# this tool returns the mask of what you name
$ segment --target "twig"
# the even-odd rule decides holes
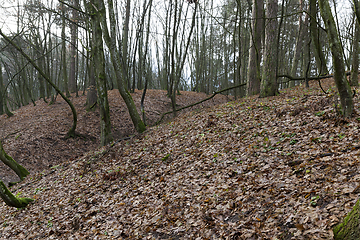
[[[14,135],[20,132],[26,128],[24,128],[19,130],[18,130],[14,132],[10,133],[3,138],[0,139],[0,141],[2,141],[6,139],[12,135]]]
[[[283,75],[278,75],[277,78],[284,77],[289,79],[288,81],[305,80],[305,78],[304,77],[296,78],[298,77],[293,77],[289,75],[285,75],[287,74]],[[323,79],[330,78],[334,77],[333,74],[329,74],[329,75],[320,76],[316,77],[309,77],[306,79],[311,80],[318,80]],[[352,75],[351,74],[351,72],[346,72],[346,76]]]

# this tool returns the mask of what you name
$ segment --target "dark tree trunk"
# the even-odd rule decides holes
[[[354,35],[353,43],[352,58],[352,66],[351,71],[350,84],[353,86],[359,86],[358,77],[359,59],[359,47],[360,35],[360,31],[359,26],[360,26],[358,21],[356,21]]]
[[[122,56],[118,50],[116,42],[116,28],[115,30],[116,23],[113,5],[112,7],[113,1],[109,0],[108,1],[110,11],[109,15],[110,27],[110,33],[109,33],[106,16],[104,4],[104,0],[98,0],[100,9],[100,18],[103,34],[106,44],[109,49],[113,66],[115,71],[115,75],[117,79],[119,90],[119,92],[128,108],[129,113],[135,128],[139,132],[143,132],[147,129],[144,123],[143,123],[139,114],[137,111],[135,104],[127,88],[126,79],[124,79],[126,74],[124,67],[121,63]],[[98,91],[99,94],[99,88]]]
[[[276,0],[267,0],[267,4],[265,30],[265,41],[264,62],[261,86],[260,97],[265,97],[272,96],[276,95],[277,91],[276,66],[277,68],[277,38],[278,24],[276,16],[277,16],[278,5]]]
[[[62,30],[61,34],[62,42],[62,50],[61,54],[62,68],[62,75],[64,83],[64,91],[66,95],[66,97],[70,97],[71,96],[69,90],[68,81],[67,70],[66,51],[66,36],[65,32],[66,28],[65,17],[65,7],[63,3],[61,5],[62,13],[63,17],[62,18]]]
[[[21,179],[19,180],[23,180],[29,173],[26,169],[15,161],[11,156],[7,155],[4,149],[3,148],[1,140],[0,142],[0,160],[5,164],[11,168],[18,176]]]
[[[25,207],[31,202],[35,200],[28,198],[19,198],[13,195],[8,189],[2,181],[0,179],[0,196],[7,205],[12,207],[21,208]]]
[[[350,213],[345,217],[344,221],[333,228],[334,238],[334,240],[358,240],[360,235],[360,210],[359,208],[360,200],[358,200]]]
[[[27,206],[29,202],[33,201],[32,199],[28,198],[18,198],[13,195],[7,188],[4,183],[0,180],[0,196],[6,204],[12,207],[16,207],[18,208],[25,207]],[[15,172],[19,177],[22,181],[29,173],[26,169],[15,161],[14,162],[13,158],[6,154],[5,150],[3,148],[1,140],[0,143],[0,160],[5,164],[15,171]]]
[[[0,63],[0,115],[4,114],[4,108],[5,98],[4,100],[5,92],[5,88],[3,80],[2,67],[2,63]]]
[[[252,21],[251,28],[250,45],[249,58],[247,78],[247,95],[254,95],[260,93],[260,86],[261,74],[260,70],[261,54],[261,45],[262,35],[264,24],[264,17],[264,5],[263,0],[253,0],[252,13]]]
[[[72,9],[72,21],[76,22],[74,23],[70,25],[71,38],[70,53],[70,60],[69,81],[69,89],[73,94],[75,91],[77,96],[77,81],[76,76],[77,76],[76,72],[77,66],[77,45],[78,31],[77,26],[75,23],[77,23],[78,17],[78,11],[75,9]],[[74,0],[73,2],[75,8],[78,8],[79,4],[79,0]]]
[[[331,12],[331,9],[328,0],[319,0],[319,4],[323,20],[326,27],[332,55],[334,72],[334,79],[339,92],[341,105],[341,110],[344,117],[351,117],[353,110],[353,102],[351,89],[346,77],[345,71],[345,67],[342,48],[335,22]]]
[[[94,58],[97,87],[98,97],[97,101],[99,105],[100,111],[100,117],[101,139],[101,147],[113,141],[111,130],[110,114],[109,109],[109,105],[107,93],[106,78],[105,67],[104,46],[102,36],[102,31],[100,21],[101,16],[99,12],[98,12],[93,9],[92,14],[92,26],[93,36],[92,35],[93,42],[92,47],[94,54]],[[94,1],[93,6],[95,8],[100,9],[100,4],[96,1]]]
[[[319,73],[319,75],[324,75],[328,74],[328,70],[327,70],[325,57],[321,47],[320,37],[319,34],[319,29],[317,26],[317,7],[316,0],[310,0],[309,2],[310,16],[310,31],[312,40],[312,44],[314,48],[316,62]]]

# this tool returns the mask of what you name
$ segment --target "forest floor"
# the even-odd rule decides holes
[[[85,111],[86,96],[79,92],[80,96],[76,98],[74,93],[71,99],[77,111],[78,121],[76,132],[79,136],[74,139],[67,139],[66,134],[71,127],[73,118],[69,105],[59,96],[54,104],[50,105],[42,100],[36,101],[36,106],[30,104],[13,112],[14,116],[9,118],[5,115],[0,116],[0,139],[4,139],[3,144],[8,154],[14,158],[17,162],[24,166],[32,173],[40,172],[50,167],[55,166],[66,161],[73,160],[91,150],[97,149],[100,145],[100,113],[98,108],[94,111]],[[113,137],[116,140],[127,137],[136,133],[125,104],[117,90],[112,90],[108,92]],[[145,98],[144,105],[148,125],[152,125],[160,119],[161,114],[171,110],[171,101],[166,95],[166,91],[158,90],[148,90]],[[181,92],[182,94],[177,96],[177,100],[178,108],[197,102],[207,97],[205,93],[187,92]],[[208,101],[194,107],[179,112],[179,115],[191,110],[205,108],[229,101],[229,98],[223,95],[217,95],[209,101]],[[0,163],[0,177],[6,184],[10,181],[17,181],[18,178],[15,173],[2,163]],[[135,91],[132,96],[139,111],[142,91]],[[174,115],[170,114],[165,117],[164,122]]]
[[[34,114],[34,126],[21,124],[11,130],[3,130],[2,136],[6,136],[5,149],[21,163],[37,164],[37,160],[45,162],[41,166],[52,166],[41,171],[35,171],[22,182],[10,189],[18,196],[36,199],[24,209],[15,209],[0,203],[0,239],[274,239],[332,239],[332,229],[353,207],[360,194],[360,135],[359,96],[355,95],[355,115],[346,120],[337,115],[335,86],[333,79],[326,79],[322,84],[327,93],[323,93],[316,82],[311,82],[309,89],[303,86],[282,90],[279,96],[266,98],[250,97],[195,111],[190,111],[166,123],[150,128],[144,133],[108,146],[93,150],[98,141],[97,118],[96,112],[83,114],[79,119],[79,132],[88,138],[64,139],[65,134],[70,125],[70,111],[65,107],[57,112],[48,113],[54,107],[41,103],[36,106],[43,110],[37,113],[29,106],[18,110],[12,119],[0,118],[6,129],[12,124],[28,120],[23,114]],[[113,116],[114,127],[119,133],[117,137],[121,138],[130,123],[122,129],[120,122]],[[126,114],[126,108],[112,107],[112,114],[117,111]],[[66,143],[70,145],[61,152],[51,152]],[[67,155],[67,159],[62,163],[55,154]],[[49,136],[44,129],[55,131]],[[89,130],[85,130],[88,125],[94,125]],[[45,144],[43,150],[38,149]]]

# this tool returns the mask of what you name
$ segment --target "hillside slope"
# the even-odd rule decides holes
[[[310,89],[299,87],[281,92],[279,96],[261,99],[253,97],[231,102],[198,112],[189,112],[168,123],[151,128],[146,132],[129,140],[121,141],[112,147],[105,147],[59,165],[41,173],[32,175],[11,190],[21,196],[32,197],[37,200],[24,209],[12,209],[0,203],[0,239],[226,239],[332,239],[331,229],[352,207],[359,196],[360,183],[359,158],[360,154],[359,131],[359,118],[343,119],[336,116],[333,93],[330,88],[333,84],[333,80],[325,80],[324,88],[329,90],[327,95],[320,92],[313,82]],[[357,112],[359,107],[357,96],[355,106]]]
[[[86,101],[86,96],[72,97],[71,99],[77,110],[78,118],[78,123],[76,131],[81,136],[74,139],[65,139],[65,135],[72,125],[72,114],[68,105],[58,96],[57,100],[54,104],[50,106],[42,100],[36,101],[36,106],[30,105],[26,106],[14,111],[14,116],[8,119],[6,115],[0,116],[0,139],[5,138],[4,147],[8,154],[21,164],[25,166],[31,173],[36,173],[48,168],[59,164],[70,159],[74,159],[84,153],[99,147],[100,143],[99,110],[92,112],[87,112],[84,105]],[[113,135],[116,140],[136,133],[125,104],[117,90],[112,90],[108,92]],[[171,105],[170,100],[166,95],[166,91],[158,90],[148,90],[144,104],[148,124],[150,125],[157,121],[162,113],[171,110]],[[202,93],[188,92],[182,92],[182,95],[177,96],[177,104],[182,107],[201,100],[205,98],[206,94]],[[4,182],[17,181],[17,176],[11,171],[4,164],[0,163],[0,177]],[[192,109],[202,108],[211,106],[228,101],[227,97],[223,95],[216,95],[213,99],[195,107]],[[135,91],[132,96],[139,111],[142,91]]]

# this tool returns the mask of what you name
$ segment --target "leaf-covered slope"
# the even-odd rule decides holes
[[[359,168],[359,124],[356,118],[346,120],[337,118],[331,90],[327,96],[316,90],[308,90],[301,87],[283,92],[280,96],[262,99],[254,97],[224,104],[206,111],[188,113],[171,122],[150,129],[145,133],[130,140],[120,142],[112,147],[105,147],[95,152],[89,152],[80,158],[55,167],[48,171],[32,176],[12,190],[22,196],[31,196],[37,200],[25,209],[17,210],[1,204],[0,209],[1,239],[141,239],[218,239],[222,237],[232,239],[332,239],[331,229],[352,207],[359,196],[360,173]],[[329,79],[326,89],[332,83]],[[356,111],[359,106],[356,98]]]
[[[67,139],[65,136],[72,124],[72,114],[68,105],[59,96],[54,105],[49,105],[42,100],[36,101],[36,106],[30,105],[26,106],[14,111],[14,116],[8,119],[6,115],[0,116],[0,139],[5,138],[4,147],[8,154],[25,167],[32,173],[36,173],[67,160],[76,158],[84,153],[97,148],[100,144],[99,110],[97,109],[93,112],[87,112],[85,109],[86,96],[74,97],[74,95],[71,99],[77,110],[78,118],[78,123],[76,131],[80,136],[74,139]],[[125,104],[117,90],[112,90],[108,92],[109,99],[112,130],[115,140],[136,133]],[[148,90],[146,96],[144,106],[148,124],[154,124],[160,117],[161,113],[171,110],[170,100],[166,95],[166,91],[158,90]],[[198,101],[206,97],[205,93],[181,92],[182,95],[177,96],[177,103],[181,106],[185,106]],[[17,176],[6,166],[0,163],[0,179],[7,183],[10,181],[17,181]],[[228,98],[222,95],[218,95],[213,99],[194,108],[202,108],[226,102]],[[132,96],[140,112],[140,102],[142,91],[135,91]]]

